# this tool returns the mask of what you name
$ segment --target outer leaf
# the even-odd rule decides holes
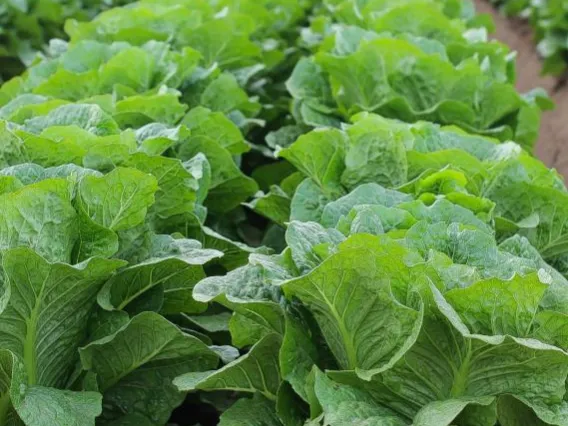
[[[260,54],[260,49],[245,36],[236,31],[234,27],[239,20],[216,19],[206,23],[195,29],[186,35],[184,42],[188,45],[199,51],[203,56],[204,64],[206,68],[216,63],[222,68],[241,67],[254,61]]]
[[[509,334],[521,337],[530,335],[539,304],[547,288],[547,284],[541,282],[537,273],[533,273],[524,277],[516,276],[510,281],[505,281],[497,279],[491,279],[479,282],[467,288],[451,290],[444,296],[460,314],[465,323],[469,324],[474,333],[490,335],[498,335]],[[488,310],[489,305],[492,309]]]
[[[544,426],[547,424],[538,419],[533,411],[527,406],[512,396],[502,396],[499,397],[497,406],[498,410],[499,423],[503,426]]]
[[[199,373],[189,373],[176,378],[173,383],[182,391],[203,390],[229,390],[243,392],[258,392],[271,400],[275,400],[281,381],[278,364],[278,352],[281,342],[281,336],[271,333],[255,344],[247,354],[218,370]]]
[[[201,152],[205,155],[210,164],[212,173],[210,190],[207,199],[207,206],[211,208],[214,212],[221,213],[229,211],[236,207],[247,198],[255,193],[258,189],[257,183],[243,174],[239,169],[228,151],[222,147],[212,138],[208,136],[201,136],[194,138],[185,140],[178,148],[178,155],[183,160],[188,160]]]
[[[199,137],[204,136],[213,138],[224,148],[234,155],[242,154],[250,149],[240,132],[239,128],[224,115],[219,112],[213,112],[206,108],[202,107],[196,107],[190,111],[183,119],[182,124],[186,125],[191,131],[191,137]]]
[[[276,407],[277,415],[282,423],[287,426],[301,426],[305,424],[304,420],[308,417],[309,413],[307,405],[303,403],[299,396],[295,393],[290,384],[283,381],[278,391]]]
[[[95,426],[95,418],[101,414],[101,395],[95,392],[76,392],[38,386],[33,386],[26,388],[22,386],[19,390],[14,390],[12,400],[20,418],[27,426]]]
[[[97,105],[81,104],[64,105],[55,109],[44,116],[36,117],[26,121],[25,128],[33,133],[39,133],[51,126],[60,126],[75,125],[94,134],[101,136],[115,134],[119,132],[118,126],[114,120],[99,107]]]
[[[95,258],[73,267],[67,264],[55,263],[51,264],[28,248],[19,248],[6,251],[3,255],[2,262],[6,280],[4,296],[5,307],[0,315],[0,340],[2,347],[10,350],[23,361],[28,384],[33,385],[60,387],[64,386],[75,364],[77,357],[76,348],[85,339],[87,331],[87,321],[93,310],[95,296],[106,279],[125,262],[117,260],[106,260]]]
[[[317,223],[313,222],[306,222],[292,221],[289,225],[286,231],[286,241],[290,249],[292,258],[296,266],[301,273],[306,273],[318,266],[322,261],[316,250],[319,245],[329,245],[331,251],[335,245],[340,243],[344,240],[344,236],[338,231],[334,229],[326,229]]]
[[[237,402],[221,415],[219,426],[249,426],[283,426],[278,418],[274,407],[274,403],[263,396],[259,394],[255,394],[252,399],[240,399]]]
[[[388,129],[380,129],[368,126],[367,130],[364,122],[359,122],[358,125],[352,127],[347,130],[350,138],[345,159],[345,169],[341,177],[342,184],[350,190],[364,183],[377,183],[389,187],[397,187],[407,182],[407,174],[408,168],[405,144],[406,135],[401,132],[396,132],[394,126]]]
[[[434,402],[427,405],[420,410],[414,419],[413,424],[418,426],[449,425],[455,422],[460,422],[463,424],[475,424],[481,426],[493,426],[496,421],[496,416],[495,409],[491,407],[494,402],[494,398],[490,396],[485,397],[471,398],[450,399],[445,401]],[[473,407],[481,407],[489,407],[488,409],[491,414],[488,419],[480,418],[479,413],[477,418],[471,419],[467,419],[467,410]]]
[[[198,242],[191,240],[172,240],[169,252],[161,253],[153,253],[153,257],[138,264],[122,270],[108,281],[98,295],[98,302],[104,308],[109,310],[114,309],[121,310],[126,308],[138,299],[143,298],[145,293],[159,286],[164,299],[164,304],[161,308],[162,312],[172,314],[181,312],[196,313],[204,309],[204,305],[193,300],[191,296],[191,292],[194,284],[206,276],[200,266],[215,258],[219,257],[223,254],[215,250],[202,249]]]
[[[353,207],[362,204],[375,204],[390,207],[396,206],[406,201],[411,201],[412,197],[397,191],[386,189],[379,185],[372,183],[364,184],[358,187],[350,193],[335,201],[328,203],[323,210],[320,223],[326,227],[335,227],[343,215],[346,217]]]
[[[285,283],[283,287],[286,296],[299,298],[313,313],[331,350],[334,354],[341,369],[357,370],[361,377],[369,377],[394,365],[412,345],[417,337],[422,323],[422,313],[399,303],[394,297],[391,291],[391,286],[404,287],[410,285],[410,275],[405,267],[400,264],[400,257],[388,245],[374,253],[372,249],[343,250],[327,259],[324,263],[308,275]],[[381,240],[371,240],[380,247]]]
[[[52,179],[29,185],[15,191],[0,195],[0,203],[2,207],[2,215],[0,215],[0,247],[7,249],[22,246],[29,246],[50,261],[70,261],[77,230],[76,213],[71,204],[68,181],[60,179]]]
[[[309,402],[308,389],[308,378],[314,366],[336,368],[330,361],[322,336],[319,331],[308,319],[296,314],[287,313],[286,318],[286,328],[279,356],[280,369],[283,379],[287,381],[293,389],[304,401]]]
[[[251,337],[263,336],[274,333],[282,334],[284,330],[284,319],[282,307],[278,303],[281,296],[278,286],[282,281],[291,277],[291,273],[286,262],[286,256],[277,256],[251,255],[250,264],[236,269],[221,277],[208,277],[195,286],[193,294],[194,299],[201,302],[218,302],[231,309],[238,314],[246,317],[246,321],[239,321],[239,327],[240,340],[250,341]],[[235,321],[232,325],[237,326]]]
[[[302,136],[293,144],[288,148],[281,150],[278,155],[287,160],[326,191],[332,193],[340,191],[340,178],[345,166],[344,165],[345,146],[347,143],[346,135],[338,130],[332,129],[322,129]]]
[[[179,160],[156,156],[149,156],[139,153],[130,157],[124,165],[135,168],[143,172],[150,174],[156,178],[158,188],[155,194],[155,203],[150,207],[149,212],[154,218],[154,220],[166,220],[171,217],[179,214],[192,213],[195,209],[199,187],[198,181],[192,174]],[[204,188],[205,191],[209,188]]]
[[[182,402],[184,398],[171,383],[174,377],[187,372],[207,370],[216,367],[219,357],[197,338],[182,333],[176,326],[157,314],[149,312],[138,314],[114,334],[91,343],[80,349],[81,360],[84,368],[96,374],[98,383],[104,399],[105,411],[102,416],[106,420],[115,419],[127,414],[142,414],[160,424],[166,423],[172,410]]]
[[[314,392],[322,408],[325,421],[325,424],[370,424],[380,426],[403,426],[407,424],[396,412],[385,407],[381,407],[369,394],[362,390],[346,385],[340,385],[334,382],[317,370],[315,370],[315,381]]]
[[[282,226],[290,219],[290,208],[291,200],[287,193],[282,190],[279,186],[274,185],[267,194],[259,193],[256,194],[256,198],[250,203],[244,203],[244,205],[276,223]]]
[[[103,177],[86,176],[80,183],[79,192],[81,203],[87,214],[96,222],[107,228],[118,231],[134,227],[143,221],[148,208],[154,203],[154,194],[157,189],[157,182],[155,178],[134,169],[117,168]]]
[[[5,424],[8,426],[21,426],[22,423],[11,402],[10,391],[13,385],[12,380],[14,369],[18,368],[17,364],[18,360],[11,351],[2,349],[0,352],[0,424]],[[17,382],[16,386],[20,384]]]
[[[291,220],[320,222],[324,208],[330,201],[329,196],[325,194],[323,190],[319,187],[317,183],[311,179],[305,179],[298,187],[294,194],[290,207],[291,210],[290,215]]]

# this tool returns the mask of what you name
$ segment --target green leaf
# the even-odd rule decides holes
[[[393,296],[391,286],[401,287],[410,284],[411,277],[406,267],[401,265],[401,254],[395,255],[386,240],[369,239],[377,249],[361,249],[343,250],[329,258],[311,273],[303,277],[284,283],[283,288],[287,297],[297,297],[307,306],[314,315],[330,348],[342,369],[355,370],[363,377],[369,378],[381,371],[391,368],[413,344],[417,337],[422,323],[422,312],[400,304]]]
[[[304,403],[287,382],[282,382],[277,395],[276,409],[278,417],[283,424],[289,426],[300,426],[304,425],[306,419],[309,415],[308,406]]]
[[[94,70],[90,70],[79,74],[63,69],[58,69],[44,81],[40,83],[33,89],[33,93],[48,97],[64,99],[73,101],[77,101],[97,94],[99,83],[99,74]]]
[[[372,396],[361,390],[345,385],[338,385],[316,369],[315,372],[315,387],[314,392],[322,408],[326,424],[343,424],[366,423],[381,426],[402,426],[408,424],[399,417],[395,411],[381,406],[375,402]]]
[[[190,213],[194,212],[197,199],[197,193],[200,188],[197,180],[194,176],[184,165],[181,161],[159,156],[149,156],[140,152],[131,156],[123,165],[134,168],[153,176],[157,182],[157,189],[155,193],[155,202],[149,207],[148,214],[152,217],[154,221],[164,221],[176,215]],[[207,187],[202,189],[206,191]]]
[[[279,360],[280,369],[283,379],[289,383],[293,389],[304,401],[309,402],[308,391],[308,378],[314,366],[321,366],[328,362],[330,366],[335,367],[332,363],[329,363],[330,358],[327,353],[321,334],[311,319],[303,315],[288,313],[286,315],[286,326],[282,344],[280,349]]]
[[[234,312],[229,324],[229,328],[233,345],[239,348],[250,347],[260,340],[266,335],[272,333],[274,329],[273,327],[264,323],[264,321],[258,322],[258,318],[253,318],[252,315],[246,316],[238,312]],[[264,311],[258,310],[252,310],[251,314],[255,313],[264,314]]]
[[[234,155],[237,155],[249,151],[250,147],[245,141],[238,127],[232,122],[221,112],[215,112],[203,107],[195,107],[183,119],[181,124],[187,126],[191,133],[191,138],[207,137],[212,138],[221,146]]]
[[[403,4],[386,10],[385,14],[372,21],[372,27],[377,32],[391,32],[411,34],[418,36],[426,36],[431,39],[438,40],[446,44],[455,41],[461,41],[463,38],[464,26],[462,21],[456,20],[451,20],[439,9],[428,4]]]
[[[277,284],[290,277],[290,272],[283,263],[282,259],[256,254],[251,256],[251,264],[236,269],[223,276],[214,276],[204,279],[194,287],[193,298],[197,301],[207,303],[215,301],[246,317],[244,335],[240,336],[241,340],[250,338],[246,329],[249,329],[252,334],[262,336],[273,333],[283,334],[284,328],[284,321],[282,309],[277,302],[280,296]]]
[[[86,260],[93,256],[110,257],[116,254],[119,248],[119,237],[115,232],[97,223],[91,219],[81,207],[79,207],[78,216],[79,231],[78,240],[73,249],[72,260],[78,262]]]
[[[122,128],[132,127],[137,128],[152,122],[156,122],[174,126],[183,116],[187,108],[185,105],[180,103],[178,93],[157,93],[159,94],[147,95],[131,96],[117,102],[115,106],[115,112],[113,117]]]
[[[65,385],[77,360],[77,348],[85,338],[87,333],[87,321],[91,314],[95,305],[95,296],[103,284],[118,267],[124,265],[123,261],[95,258],[74,266],[62,263],[50,263],[29,248],[16,248],[3,252],[2,263],[5,276],[3,310],[0,316],[0,339],[2,347],[11,351],[23,361],[27,384],[54,387],[61,387]]]
[[[12,400],[20,418],[25,425],[36,426],[73,426],[78,425],[95,426],[95,418],[99,416],[102,410],[101,403],[101,395],[95,392],[76,392],[38,386],[23,387],[18,391],[14,390]],[[19,394],[17,400],[15,394]]]
[[[325,227],[335,227],[343,216],[347,216],[354,207],[361,204],[372,205],[381,205],[387,207],[393,207],[405,202],[412,200],[412,197],[397,191],[386,189],[377,184],[371,183],[361,185],[348,194],[340,198],[325,205],[322,213],[320,222]]]
[[[364,183],[376,183],[388,187],[397,187],[407,182],[407,169],[408,169],[405,144],[406,134],[392,131],[395,129],[382,129],[367,125],[366,120],[358,121],[356,125],[348,128],[349,142],[346,149],[345,162],[345,169],[341,176],[341,183],[350,190]]]
[[[0,166],[5,167],[21,162],[24,155],[22,151],[22,141],[15,133],[8,128],[9,123],[5,121],[0,121],[0,137],[2,141],[2,147],[0,150]]]
[[[283,426],[279,420],[275,410],[274,403],[265,397],[259,394],[255,394],[251,399],[240,399],[222,414],[220,418],[219,426],[239,426],[243,425],[252,426]]]
[[[341,192],[340,185],[340,177],[345,167],[344,163],[345,159],[345,152],[347,141],[346,135],[338,130],[332,129],[316,130],[301,137],[289,147],[279,151],[278,156],[286,159],[313,181],[326,192],[333,193]]]
[[[297,99],[315,99],[327,105],[333,102],[331,91],[329,84],[323,74],[320,66],[314,61],[307,58],[301,58],[297,63],[290,77],[286,83],[286,87],[291,95]]]
[[[176,378],[173,383],[182,391],[204,390],[208,391],[219,390],[227,390],[254,393],[258,392],[270,400],[276,400],[276,395],[281,381],[278,364],[278,352],[281,342],[281,337],[276,334],[269,334],[253,346],[248,353],[218,370],[198,373],[188,373]]]
[[[317,223],[313,222],[307,222],[291,221],[286,231],[286,241],[291,252],[291,257],[300,273],[306,273],[317,267],[323,261],[315,249],[323,245],[329,246],[331,250],[345,239],[343,235],[338,231],[334,229],[326,229]]]
[[[258,59],[260,55],[260,48],[249,40],[246,34],[239,34],[234,27],[238,23],[238,19],[232,19],[225,18],[212,20],[185,34],[184,40],[184,44],[190,46],[200,52],[203,58],[204,67],[208,68],[212,65],[216,64],[223,69],[228,68],[240,68],[247,65],[254,64]]]
[[[509,280],[516,274],[524,275],[533,272],[540,267],[533,261],[517,257],[501,251],[496,244],[494,236],[483,231],[455,223],[448,224],[443,222],[428,224],[424,222],[417,222],[406,234],[406,240],[410,246],[418,250],[425,256],[433,249],[450,256],[454,263],[474,267],[485,277],[495,277],[505,280]],[[460,288],[468,285],[459,284]]]
[[[76,220],[77,216],[70,199],[70,189],[67,181],[60,179],[49,179],[0,195],[0,202],[3,207],[3,212],[0,216],[0,247],[4,249],[27,246],[33,249],[49,261],[58,261],[69,262],[76,238],[77,224]]]
[[[282,226],[290,220],[290,208],[291,200],[287,193],[282,190],[279,186],[274,185],[267,194],[257,194],[255,199],[249,203],[245,203],[243,204],[257,213],[269,219]]]
[[[140,224],[144,219],[148,209],[154,202],[154,195],[158,187],[156,179],[152,176],[134,169],[118,168],[103,177],[87,176],[79,183],[79,194],[81,205],[89,217],[94,221],[107,228],[117,231],[128,229]]]
[[[206,202],[207,206],[214,212],[219,213],[225,213],[235,208],[243,201],[254,194],[258,189],[256,182],[242,173],[233,160],[229,152],[218,144],[213,138],[205,136],[198,137],[186,140],[178,147],[178,157],[183,160],[187,160],[202,152],[206,157],[210,165],[212,173],[211,178],[211,184]]]
[[[249,115],[255,116],[260,106],[255,102],[250,100],[248,95],[239,85],[235,77],[229,73],[223,73],[206,87],[200,97],[200,104],[208,109],[228,114],[235,111],[240,111]]]
[[[418,426],[426,426],[438,424],[449,425],[456,421],[462,424],[472,424],[482,426],[493,426],[496,421],[496,415],[495,410],[491,408],[494,401],[493,397],[488,396],[486,397],[450,399],[445,401],[434,402],[427,405],[420,410],[414,419],[414,423]],[[483,407],[484,409],[489,405],[488,411],[494,415],[489,414],[489,418],[485,420],[480,417],[485,417],[485,413],[477,413],[477,418],[469,419],[468,410],[472,410],[472,407]]]
[[[102,309],[97,309],[91,317],[89,321],[89,325],[88,342],[91,342],[115,333],[129,322],[130,318],[128,314],[124,311],[106,311]]]
[[[21,370],[23,367],[21,363],[14,355],[11,351],[4,349],[0,351],[0,421],[4,424],[12,426],[21,426],[22,423],[12,404],[11,399],[10,392],[14,385],[14,384],[18,385],[21,383],[14,383],[12,379],[17,370]]]
[[[49,112],[48,114],[29,119],[25,123],[25,129],[33,133],[37,134],[52,126],[63,126],[74,125],[96,135],[103,136],[115,134],[119,132],[118,126],[114,120],[97,105],[81,104],[70,104],[61,106]]]
[[[108,281],[98,295],[98,302],[104,309],[111,310],[115,309],[133,311],[143,298],[148,300],[148,296],[159,298],[153,291],[157,288],[163,299],[163,305],[159,307],[160,311],[166,314],[173,314],[181,312],[192,313],[197,313],[206,309],[204,305],[193,300],[191,296],[193,285],[205,277],[202,265],[223,254],[215,250],[202,249],[200,244],[193,240],[182,239],[170,241],[161,253],[154,252],[150,258],[142,262],[122,270]],[[163,240],[167,240],[166,236],[160,236]]]
[[[366,233],[374,235],[378,235],[395,230],[410,229],[416,222],[415,217],[403,209],[391,207],[385,207],[381,205],[358,205],[353,208],[347,216],[342,217],[337,225],[337,229],[341,231],[344,235],[348,235],[360,233]]]
[[[291,220],[320,222],[324,207],[331,201],[321,188],[312,179],[306,179],[301,183],[299,184],[294,194],[290,207],[291,210],[290,215]]]
[[[499,180],[488,189],[486,196],[496,202],[496,214],[514,222],[519,222],[534,214],[538,215],[538,224],[535,230],[519,230],[520,234],[527,237],[531,243],[540,251],[545,259],[552,259],[565,253],[568,248],[564,218],[567,214],[568,199],[563,191],[548,187],[544,187],[526,182],[508,182],[507,175],[502,175]]]
[[[529,336],[542,298],[548,286],[540,280],[540,274],[533,273],[523,277],[516,275],[511,280],[505,281],[494,278],[478,282],[466,288],[451,290],[445,294],[445,298],[459,313],[463,321],[468,324],[473,333],[489,335],[503,335],[508,334],[520,337]]]
[[[139,145],[139,150],[149,155],[160,155],[173,146],[181,133],[181,127],[170,128],[166,125],[161,123],[150,123],[137,129],[135,133],[137,141]]]
[[[462,322],[460,316],[432,285],[431,287],[436,305],[443,317],[426,321],[416,344],[406,355],[403,363],[391,370],[386,372],[370,387],[365,385],[380,401],[388,402],[389,406],[399,399],[414,395],[414,403],[408,407],[408,414],[413,417],[412,411],[421,408],[430,402],[451,399],[459,399],[500,394],[509,394],[538,401],[548,401],[552,406],[550,410],[554,409],[553,401],[560,402],[564,393],[565,376],[568,371],[566,361],[566,354],[557,348],[535,340],[505,335],[492,335],[472,334],[469,329],[470,324]],[[394,395],[392,386],[404,377],[408,387],[408,393]],[[485,304],[484,311],[490,313],[499,302],[493,300],[493,304]],[[416,368],[427,360],[429,367],[416,374]],[[414,391],[418,388],[429,390],[420,396]],[[516,306],[512,303],[509,311],[514,312]],[[535,394],[535,386],[539,390]],[[519,295],[515,294],[509,300]]]
[[[527,406],[512,396],[503,395],[499,397],[497,406],[499,422],[502,426],[545,426],[546,423],[538,419],[533,411]]]
[[[249,255],[253,253],[261,253],[266,254],[269,252],[264,248],[253,248],[237,241],[234,241],[220,234],[205,226],[201,226],[192,230],[188,234],[188,235],[202,242],[204,247],[221,251],[225,255],[218,261],[226,270],[230,271],[246,264],[248,260]]]
[[[183,317],[187,319],[196,325],[200,328],[210,333],[214,333],[225,332],[229,331],[229,324],[231,316],[232,316],[230,312],[221,312],[217,314],[207,314],[192,316],[187,315],[183,313]]]
[[[166,423],[173,409],[183,402],[184,396],[172,385],[172,380],[179,375],[193,371],[205,371],[215,367],[219,357],[198,339],[183,333],[176,326],[157,314],[150,312],[145,312],[134,317],[116,333],[95,341],[80,349],[81,363],[86,370],[96,373],[98,385],[103,395],[103,403],[105,407],[102,417],[105,421],[116,419],[129,414],[141,414],[160,424]]]
[[[388,80],[386,65],[382,55],[380,49],[373,49],[368,44],[366,49],[361,48],[357,53],[343,57],[338,57],[323,53],[316,56],[316,62],[326,71],[330,74],[333,91],[340,107],[348,114],[361,111],[375,111],[382,104],[388,102],[393,96]],[[392,51],[401,54],[405,51],[399,48],[405,43],[392,40]],[[417,49],[411,53],[419,54],[421,52]]]

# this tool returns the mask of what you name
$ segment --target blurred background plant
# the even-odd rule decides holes
[[[542,73],[559,76],[565,73],[568,61],[568,0],[491,0],[495,5],[499,6],[500,10],[508,16],[517,17],[528,20],[533,30],[538,52],[543,59]]]
[[[128,0],[0,0],[0,81],[8,79],[23,72],[26,66],[31,64],[39,51],[43,51],[50,39],[65,37],[63,26],[66,19],[71,18],[83,21],[92,19],[95,15],[107,8],[128,3]]]

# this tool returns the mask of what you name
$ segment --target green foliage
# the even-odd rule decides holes
[[[562,178],[530,155],[542,110],[551,106],[540,90],[521,96],[514,88],[513,56],[506,46],[486,39],[491,23],[476,17],[470,3],[456,0],[194,0],[174,1],[142,0],[125,7],[107,8],[88,22],[70,12],[64,28],[70,41],[53,41],[46,55],[0,87],[0,426],[93,426],[194,424],[230,426],[409,425],[431,426],[568,425],[567,384],[568,372],[568,194]]]
[[[497,42],[487,42],[486,28],[467,28],[476,23],[454,18],[456,8],[442,2],[411,0],[400,2],[376,1],[362,2],[363,7],[354,1],[344,0],[327,5],[338,23],[332,26],[310,29],[309,47],[315,52],[314,57],[300,60],[286,84],[295,101],[294,111],[297,120],[312,126],[329,125],[339,120],[347,120],[354,114],[362,111],[373,112],[409,122],[424,120],[445,124],[455,124],[468,131],[495,137],[501,140],[514,139],[531,151],[539,126],[539,115],[534,113],[545,105],[517,93],[510,83],[515,82],[514,57],[507,47]],[[320,19],[328,18],[324,12]]]
[[[530,1],[528,0],[492,0],[507,16],[519,17],[528,21],[534,32],[534,37],[537,43],[536,49],[543,60],[543,74],[551,74],[556,76],[560,76],[565,72],[567,59],[568,47],[565,40],[568,30],[568,23],[566,19],[565,11],[567,5],[565,0]]]
[[[73,18],[82,21],[92,19],[96,14],[109,7],[129,3],[123,0],[7,0],[0,5],[0,59],[1,67],[0,78],[8,78],[21,72],[23,68],[33,62],[37,51],[43,49],[50,39],[64,37],[63,26],[66,19]]]

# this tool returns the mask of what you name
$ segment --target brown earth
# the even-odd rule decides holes
[[[475,0],[477,12],[492,14],[498,31],[491,36],[509,45],[513,51],[517,51],[517,88],[522,92],[527,91],[535,87],[541,87],[547,90],[556,104],[555,110],[545,112],[543,115],[540,136],[536,149],[536,155],[549,166],[555,168],[568,179],[568,85],[558,86],[557,81],[554,77],[544,77],[539,74],[542,66],[535,48],[535,44],[529,26],[520,20],[507,18],[500,14],[485,0]]]

